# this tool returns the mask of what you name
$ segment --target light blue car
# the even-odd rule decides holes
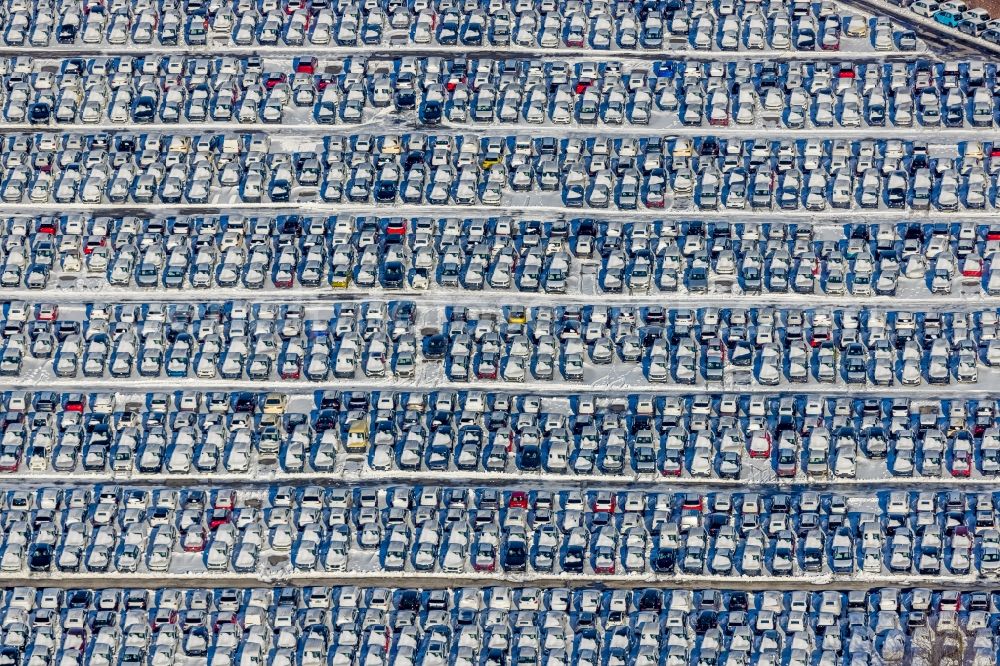
[[[961,22],[962,18],[961,14],[948,10],[940,10],[935,12],[933,16],[934,20],[946,26],[955,27]]]

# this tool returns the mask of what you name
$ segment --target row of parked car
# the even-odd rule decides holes
[[[949,295],[957,284],[961,290],[977,288],[992,296],[1000,292],[1000,275],[992,268],[996,231],[992,226],[895,224],[859,225],[817,229],[812,225],[768,225],[691,222],[687,223],[589,223],[581,220],[569,250],[573,258],[567,290],[578,284],[582,292],[595,289],[609,294],[687,291],[691,294],[731,291],[744,294],[789,293],[860,297],[909,293]],[[467,288],[508,288],[502,254],[488,263],[476,261],[475,250],[458,262],[462,284]],[[513,285],[523,291],[556,291],[559,282],[549,282],[549,274],[531,270],[528,261],[518,260],[523,269],[513,271]],[[592,261],[600,256],[601,266],[591,278]],[[409,286],[421,286],[415,267]],[[547,254],[554,239],[550,237],[544,248]]]
[[[193,5],[176,1],[133,3],[116,0],[88,0],[81,4],[20,0],[4,7],[0,38],[6,46],[52,47],[177,46],[415,46],[486,46],[531,49],[579,48],[596,50],[686,48],[727,51],[768,49],[809,51],[839,49],[889,51],[897,48],[912,50],[919,46],[915,35],[894,26],[887,18],[874,19],[847,11],[833,2],[730,0],[720,3],[674,0],[659,3],[557,2],[553,0],[425,1],[405,3],[394,0],[381,2],[241,0]]]
[[[145,396],[16,391],[5,398],[0,472],[29,477],[39,473],[153,475],[255,475],[260,471],[300,474],[342,472],[349,466],[371,472],[468,472],[544,474],[553,478],[585,475],[618,478],[625,476],[787,480],[878,479],[888,476],[938,478],[996,477],[1000,472],[1000,433],[996,427],[997,407],[993,401],[825,398],[818,396],[740,398],[731,394],[655,397],[650,394],[606,400],[591,396],[545,399],[528,395],[465,393],[324,392],[312,405],[305,395],[184,391],[175,397],[161,392]]]
[[[700,141],[697,155],[691,140],[683,137],[670,145],[660,137],[593,140],[525,136],[458,137],[451,135],[358,135],[349,140],[338,136],[271,145],[268,135],[120,135],[10,135],[4,143],[0,197],[7,204],[193,204],[260,203],[489,205],[518,202],[574,208],[709,210],[782,210],[893,209],[957,211],[991,208],[995,205],[996,175],[975,142],[930,148],[923,142],[826,141],[814,139],[722,144],[711,138]],[[853,158],[867,167],[857,173]]]
[[[989,360],[989,341],[984,346],[962,333],[950,342],[943,332],[917,337],[913,313],[871,313],[864,331],[856,317],[836,318],[830,311],[778,312],[768,308],[735,312],[703,311],[699,336],[694,310],[671,312],[672,328],[665,322],[643,326],[621,319],[621,309],[613,319],[607,308],[591,310],[591,317],[570,323],[544,319],[548,310],[543,307],[534,311],[542,317],[527,321],[527,329],[484,311],[477,317],[461,308],[440,333],[445,337],[444,373],[451,382],[500,379],[508,382],[551,381],[558,371],[566,382],[591,380],[608,374],[595,366],[613,365],[615,376],[622,376],[622,365],[635,364],[648,382],[690,384],[722,381],[736,373],[763,386],[792,382],[819,382],[890,386],[898,382],[911,387],[920,384],[979,383],[979,368]],[[427,340],[423,358],[434,361],[433,336]],[[927,332],[927,318],[941,322],[940,315],[925,314],[923,331]],[[955,318],[970,332],[968,314]],[[992,344],[1000,354],[1000,342]],[[894,329],[902,321],[902,332]],[[914,327],[907,331],[907,319]]]
[[[741,292],[747,294],[798,292],[842,296],[950,294],[955,286],[964,291],[978,287],[990,295],[1000,294],[1000,275],[991,261],[1000,245],[1000,226],[994,224],[900,223],[825,225],[742,222],[621,221],[592,219],[518,220],[508,217],[486,218],[433,217],[180,215],[157,218],[70,215],[10,217],[0,222],[5,237],[0,247],[0,287],[39,289],[76,280],[107,287],[155,289],[214,288],[245,290],[308,288],[418,290],[447,289],[567,293]]]
[[[796,666],[870,663],[872,657],[896,664],[907,654],[915,665],[931,663],[935,654],[967,655],[966,663],[983,666],[996,660],[997,601],[995,592],[955,593],[924,588],[810,592],[635,589],[621,590],[518,587],[461,588],[453,590],[339,587],[223,589],[104,589],[12,588],[4,594],[1,657],[36,666],[70,660],[101,664],[164,664],[195,657],[215,666],[246,666],[263,662],[286,666],[417,664],[471,666],[508,664],[652,665],[745,666],[752,663]]]
[[[52,303],[29,306],[21,301],[8,304],[0,366],[2,376],[17,377],[38,357],[58,377],[142,377],[250,379],[257,382],[277,378],[289,381],[301,380],[304,373],[314,381],[354,378],[361,369],[367,376],[414,376],[420,352],[414,326],[418,312],[412,301],[400,301],[390,311],[386,302],[346,303],[321,318],[307,317],[305,308],[295,304],[279,308],[274,304],[252,307],[244,303],[197,306],[190,304],[140,306],[136,304],[120,306],[100,305],[71,310],[72,316]],[[273,316],[269,320],[252,318],[268,312]],[[437,346],[428,342],[425,351]]]
[[[898,0],[897,4],[909,7],[911,11],[920,16],[932,19],[941,25],[950,27],[968,35],[980,38],[995,45],[1000,44],[1000,21],[991,18],[990,12],[985,7],[971,7],[962,0],[947,0],[939,3],[935,0]]]
[[[422,365],[440,383],[553,381],[582,382],[612,375],[637,383],[704,384],[732,379],[767,386],[792,383],[819,383],[878,386],[963,383],[979,385],[1000,361],[997,314],[994,310],[952,313],[946,320],[939,312],[870,311],[863,320],[856,312],[821,309],[647,309],[641,322],[634,308],[605,306],[556,308],[416,306],[412,301],[344,303],[310,315],[301,305],[262,304],[252,308],[242,303],[179,304],[63,306],[10,301],[3,327],[0,376],[16,377],[40,367],[59,378],[144,378],[311,381],[424,377]],[[253,310],[270,313],[270,319],[252,319]]]
[[[996,121],[995,68],[981,61],[863,63],[819,61],[707,62],[660,61],[636,65],[620,61],[503,60],[404,56],[390,61],[352,57],[321,63],[314,57],[299,57],[289,62],[258,57],[133,57],[67,58],[50,64],[21,56],[0,64],[7,88],[0,96],[4,117],[11,123],[49,124],[182,122],[331,124],[382,121],[388,108],[402,120],[426,126],[495,123],[583,126],[634,124],[662,126],[781,126],[790,129],[834,127],[993,127]]]
[[[279,486],[264,494],[223,490],[209,492],[100,486],[92,490],[51,488],[6,492],[2,516],[5,534],[0,563],[2,573],[155,572],[191,574],[205,571],[263,575],[275,567],[301,572],[441,572],[451,574],[510,572],[613,575],[801,576],[806,575],[879,576],[1000,575],[1000,535],[995,498],[989,493],[891,491],[882,496],[822,494],[813,491],[791,494],[712,494],[598,490],[538,491],[395,486],[354,490]]]

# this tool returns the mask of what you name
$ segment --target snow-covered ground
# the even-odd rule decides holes
[[[994,590],[1000,553],[994,478],[975,463],[968,476],[952,477],[953,449],[938,472],[893,479],[886,460],[859,455],[854,474],[811,476],[801,469],[779,478],[771,459],[744,456],[739,479],[632,472],[521,470],[513,462],[497,470],[405,469],[337,452],[324,470],[261,461],[255,448],[244,470],[139,471],[30,469],[25,456],[2,475],[0,559],[4,642],[31,666],[119,663],[118,616],[80,620],[66,599],[37,596],[56,611],[55,632],[43,629],[45,614],[30,615],[36,589],[211,588],[211,620],[173,599],[143,645],[150,664],[279,664],[336,663],[343,651],[353,664],[495,664],[493,650],[518,663],[645,663],[685,664],[724,653],[727,665],[787,655],[786,664],[834,664],[859,655],[881,664],[997,663]],[[143,403],[155,392],[280,391],[290,396],[284,413],[311,419],[321,390],[415,393],[538,396],[541,414],[573,415],[579,397],[593,397],[605,413],[629,402],[604,400],[644,394],[662,397],[744,396],[857,398],[910,399],[912,430],[921,406],[936,407],[950,447],[965,422],[947,409],[996,403],[1000,370],[979,360],[975,381],[943,385],[848,384],[838,371],[832,382],[762,384],[757,370],[726,369],[720,382],[651,383],[645,363],[586,364],[581,381],[551,380],[453,380],[444,364],[419,358],[413,378],[355,376],[320,381],[240,378],[56,376],[52,359],[27,358],[16,376],[1,378],[5,464],[15,441],[25,450],[58,417],[11,406],[17,390],[115,393],[120,404]],[[571,261],[565,295],[496,290],[331,288],[168,290],[110,286],[102,276],[56,271],[45,290],[0,289],[5,324],[14,300],[60,304],[60,320],[87,321],[86,303],[199,303],[228,300],[305,305],[307,317],[331,320],[338,304],[411,300],[417,304],[416,331],[441,330],[453,305],[498,313],[509,305],[699,308],[775,308],[787,310],[886,311],[995,313],[1000,297],[956,277],[948,293],[930,293],[926,280],[901,278],[895,296],[777,293],[747,294],[710,282],[707,292],[606,293],[600,282],[601,258]],[[77,212],[105,215],[256,214],[545,218],[757,222],[783,221],[813,226],[817,239],[843,239],[847,224],[919,221],[991,224],[996,216],[990,195],[983,210],[841,209],[809,210],[702,210],[689,198],[670,199],[666,210],[572,209],[554,192],[503,192],[498,206],[323,204],[315,188],[296,187],[289,203],[243,203],[235,188],[215,188],[205,204],[3,204],[7,215]],[[274,154],[321,150],[323,137],[368,134],[585,138],[689,137],[929,141],[931,159],[959,157],[959,142],[988,140],[991,130],[966,127],[860,127],[684,126],[673,113],[655,111],[650,125],[450,124],[422,129],[415,115],[370,110],[358,126],[313,124],[309,109],[289,107],[281,124],[237,123],[125,126],[113,122],[54,126],[6,123],[3,133],[130,132],[182,134],[268,133]],[[291,56],[396,58],[407,54],[582,61],[617,59],[636,69],[664,57],[663,50],[391,45],[389,37],[374,46],[208,46],[58,45],[0,49],[6,55],[35,54],[46,68],[81,53],[147,55],[264,55],[264,69],[287,69]],[[443,620],[447,648],[440,659],[426,606],[407,623],[396,599],[359,620],[357,612],[335,620],[330,605],[268,590],[261,615],[241,604],[237,646],[215,646],[204,656],[190,643],[199,632],[234,635],[220,619],[222,588],[318,587],[357,586],[368,600],[382,587],[444,589],[458,600],[479,595],[473,621]],[[871,38],[842,38],[839,51],[672,49],[667,53],[690,62],[747,60],[888,62],[949,57],[920,40],[914,51],[874,50]],[[554,566],[506,567],[512,535],[525,533],[533,556],[550,531],[557,535]],[[517,589],[518,604],[539,587],[549,610],[531,617],[497,601],[499,585]],[[415,567],[421,534],[436,535],[433,565]],[[579,572],[564,571],[565,559],[583,533],[586,555]],[[584,617],[582,596],[594,588],[608,599],[603,611]],[[618,621],[607,611],[613,589],[632,593]],[[332,498],[316,512],[299,500],[315,486]],[[678,529],[669,572],[654,556],[673,533]],[[786,576],[773,573],[789,540],[796,560]],[[807,569],[803,558],[821,532],[820,566]],[[444,572],[445,545],[459,544],[461,563]],[[725,590],[725,597],[694,609],[692,590],[704,602],[706,590]],[[750,616],[740,617],[733,591],[748,591]],[[844,608],[848,590],[865,591],[860,607]],[[4,331],[3,348],[24,344],[17,331]],[[741,662],[732,634],[751,637]],[[647,608],[644,587],[668,592]],[[230,490],[240,498],[231,514],[220,503]],[[459,635],[473,638],[475,659],[467,659]],[[834,573],[833,562],[850,558],[850,573]],[[946,590],[964,593],[953,612]],[[116,642],[108,660],[102,646],[112,633]],[[300,635],[291,617],[311,618]],[[561,608],[562,589],[579,601]],[[405,544],[402,562],[392,559],[397,544]],[[328,555],[333,544],[344,549],[343,559]],[[482,498],[499,490],[496,509]],[[728,526],[738,543],[727,551]],[[629,650],[613,652],[622,635]],[[555,493],[551,510],[539,499]],[[357,608],[340,599],[337,612]],[[351,497],[351,510],[332,506]]]

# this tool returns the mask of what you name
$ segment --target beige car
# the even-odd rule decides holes
[[[275,392],[270,392],[265,397],[263,405],[263,412],[266,414],[284,414],[287,403],[287,396],[283,394]]]

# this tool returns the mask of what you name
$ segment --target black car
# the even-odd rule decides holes
[[[390,289],[399,289],[403,287],[404,280],[406,271],[403,263],[396,261],[390,261],[385,264],[382,270],[381,281],[383,288]]]
[[[403,87],[394,94],[394,103],[397,109],[401,111],[406,110],[412,110],[416,104],[416,95],[414,89],[411,87]]]
[[[850,343],[845,350],[845,378],[848,383],[864,383],[867,378],[867,355],[863,346],[859,343]]]
[[[659,612],[663,606],[663,598],[659,590],[648,588],[641,591],[637,605],[640,612],[647,611],[654,611]]]
[[[320,433],[339,427],[339,419],[337,411],[333,409],[321,409],[316,418],[314,427],[316,432]]]
[[[421,598],[420,593],[414,590],[403,590],[400,594],[399,600],[397,605],[397,609],[403,611],[419,611],[421,606]]]
[[[154,119],[155,109],[157,105],[156,100],[148,95],[145,95],[138,98],[132,105],[132,117],[135,122],[144,123],[151,123]]]
[[[19,649],[15,647],[8,646],[0,648],[0,666],[18,666],[21,662],[21,653]]]
[[[502,554],[502,565],[505,570],[512,571],[524,571],[526,567],[527,555],[527,549],[525,544],[520,541],[509,541]]]
[[[242,392],[233,396],[233,411],[236,413],[253,413],[255,410],[255,398],[253,393],[247,392]]]
[[[528,471],[539,469],[541,461],[540,448],[536,445],[526,445],[522,446],[518,454],[518,466],[521,470]]]
[[[585,552],[583,547],[578,545],[571,545],[564,551],[563,555],[562,568],[564,572],[577,573],[582,573],[585,556]]]
[[[38,102],[31,105],[29,109],[29,122],[33,124],[40,124],[49,122],[52,112],[51,106],[46,102]]]
[[[50,544],[35,544],[30,550],[28,559],[29,569],[34,572],[45,572],[50,571],[53,558],[53,546]]]
[[[398,183],[393,180],[390,179],[377,181],[375,188],[375,197],[377,202],[382,203],[392,203],[396,201],[398,189]]]
[[[662,573],[671,573],[674,571],[676,562],[676,552],[673,548],[665,547],[658,547],[653,551],[652,560],[652,565],[655,571]]]
[[[424,337],[423,348],[423,353],[425,358],[433,360],[443,359],[447,351],[448,341],[444,335],[440,334],[435,334]]]
[[[746,592],[731,592],[728,603],[728,610],[732,612],[741,611],[747,611],[749,607],[749,598]]]
[[[717,627],[718,625],[718,615],[715,611],[709,610],[702,610],[696,618],[695,630],[699,635],[703,635],[708,631]]]
[[[58,43],[63,44],[72,44],[76,42],[77,29],[77,25],[67,22],[58,25],[57,38]]]
[[[425,102],[421,107],[419,114],[421,123],[427,125],[436,125],[440,124],[442,116],[442,108],[441,103],[435,100]]]
[[[289,182],[284,179],[276,179],[270,184],[269,195],[273,202],[288,202],[291,189]]]

